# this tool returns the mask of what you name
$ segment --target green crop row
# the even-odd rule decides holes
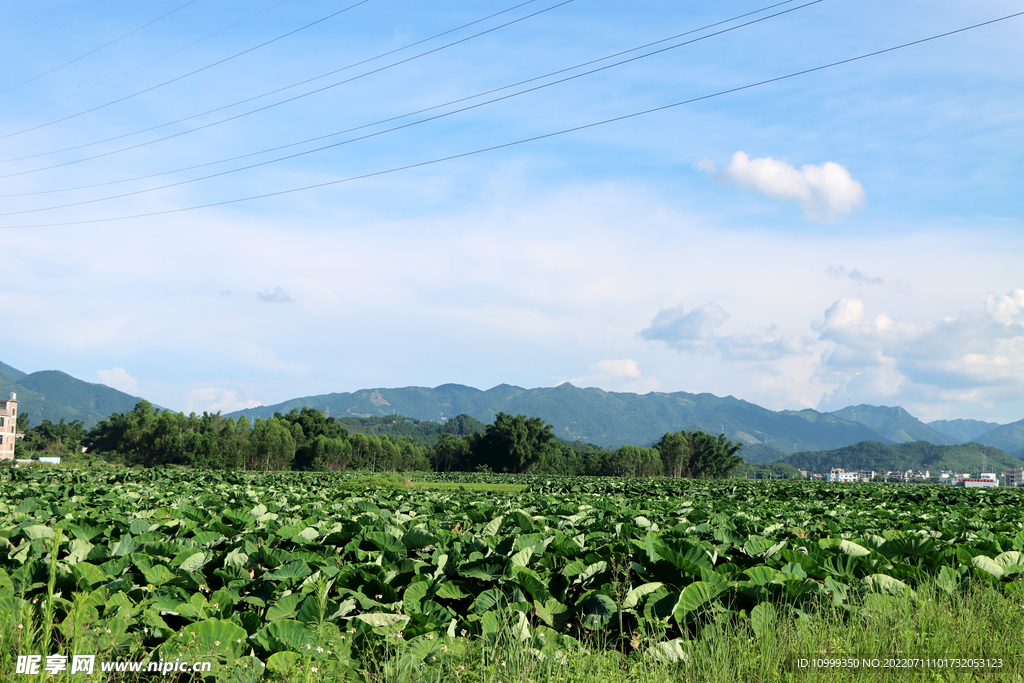
[[[349,474],[297,473],[215,473],[184,470],[15,470],[0,486],[0,634],[17,640],[27,627],[39,652],[146,652],[151,659],[212,658],[242,679],[269,669],[287,670],[301,660],[340,678],[354,676],[385,649],[401,652],[400,666],[429,667],[440,657],[466,656],[467,643],[494,643],[510,634],[540,659],[578,651],[597,634],[609,648],[624,652],[642,650],[657,659],[682,659],[683,645],[723,618],[746,622],[755,634],[766,634],[781,619],[810,615],[823,606],[853,615],[885,609],[911,598],[922,581],[953,595],[979,580],[1004,593],[1024,597],[1024,492],[1019,490],[825,485],[817,483],[527,477],[520,475],[432,475],[435,482],[525,485],[520,494],[404,488]]]

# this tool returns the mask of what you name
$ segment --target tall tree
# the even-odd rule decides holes
[[[499,472],[525,472],[546,457],[551,458],[561,451],[552,426],[539,418],[530,418],[523,415],[512,416],[498,412],[493,423],[488,425],[483,435],[472,441],[473,462]]]

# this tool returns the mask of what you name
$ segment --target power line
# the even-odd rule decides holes
[[[27,196],[83,189],[150,178],[228,162],[317,141],[398,120],[444,107],[467,101],[574,70],[656,45],[771,9],[796,0],[786,0],[784,2],[695,29],[661,40],[553,72],[505,86],[394,117],[301,141],[262,150],[234,157],[192,166],[180,169],[134,178],[66,189],[2,195],[0,197],[10,197]],[[771,15],[697,38],[599,68],[539,86],[428,118],[409,124],[399,126],[372,134],[333,144],[255,165],[262,165],[340,146],[345,144],[442,118],[482,106],[539,90],[572,80],[693,43],[789,13],[825,1],[813,0],[808,3]],[[32,170],[0,176],[1,179],[25,175],[79,163],[115,154],[176,137],[221,123],[222,121],[178,133],[171,136],[94,156]],[[247,166],[228,172],[234,172],[248,169],[255,166]],[[247,114],[241,114],[233,118],[237,118]],[[153,189],[163,189],[168,186]]]
[[[360,79],[493,32],[568,4],[575,0],[563,0],[558,4],[445,45],[333,84],[268,105],[191,129],[104,153],[71,161],[0,177],[4,178],[40,172],[95,159],[153,144],[225,123],[315,94]],[[284,91],[387,56],[508,12],[539,0],[528,0],[505,10],[408,45],[307,80],[184,118],[132,132],[93,142],[48,152],[1,160],[0,163],[19,161],[83,148],[155,130],[203,116]]]
[[[89,109],[25,129],[0,136],[0,139],[4,139],[59,123],[108,107],[184,79],[237,58],[307,29],[370,1],[371,0],[360,0],[354,4],[272,39],[177,77]]]
[[[686,100],[527,138],[430,160],[320,183],[239,198],[192,206],[138,214],[58,223],[3,226],[0,229],[16,229],[71,226],[137,219],[229,205],[312,190],[428,166],[551,138],[630,119],[754,88],[850,63],[943,38],[1024,15],[1023,11],[995,19],[850,58],[729,89]]]
[[[144,68],[183,51],[240,25],[285,3],[290,0],[280,0],[280,1],[243,19],[195,41],[155,59],[94,84],[78,90],[70,94],[13,115],[0,119],[0,122],[5,122],[76,96]]]
[[[188,0],[190,1],[132,31],[122,36],[43,73],[33,77],[0,91],[0,94],[3,94],[51,74],[106,48],[117,43],[175,13],[197,1],[198,0]]]

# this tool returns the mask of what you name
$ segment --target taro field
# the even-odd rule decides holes
[[[163,671],[163,680],[455,680],[463,671],[492,672],[485,680],[517,680],[506,660],[513,644],[517,656],[553,662],[597,651],[684,668],[692,664],[692,645],[710,637],[711,624],[733,623],[754,645],[783,624],[812,620],[824,610],[842,619],[894,609],[926,586],[951,596],[981,587],[1013,604],[1024,602],[1024,490],[902,485],[535,477],[515,475],[421,475],[414,480],[336,474],[204,472],[180,469],[131,470],[11,469],[0,472],[0,680],[150,680],[129,670],[100,672],[100,662],[160,668],[170,662],[210,662],[209,672]],[[70,671],[74,655],[95,656],[94,677]],[[500,484],[509,490],[479,490],[481,483]],[[40,656],[33,675],[26,655]]]

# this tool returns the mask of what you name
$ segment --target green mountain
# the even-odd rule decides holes
[[[952,420],[936,420],[926,424],[930,428],[957,439],[957,443],[965,443],[976,440],[986,432],[1000,426],[996,423],[969,419],[956,419]]]
[[[0,363],[0,397],[6,398],[16,392],[21,413],[29,413],[29,424],[33,427],[48,418],[51,422],[82,420],[87,430],[114,412],[126,412],[132,410],[141,399],[100,384],[88,383],[59,371],[45,371],[27,374]],[[13,380],[11,375],[18,376],[18,380]]]
[[[809,410],[775,412],[736,398],[683,392],[639,394],[608,392],[595,388],[578,388],[566,382],[558,387],[527,389],[503,384],[485,391],[452,383],[435,387],[380,388],[296,399],[272,406],[263,406],[232,413],[253,419],[306,406],[327,411],[334,417],[398,415],[437,422],[464,413],[488,424],[498,412],[539,417],[554,425],[557,436],[569,441],[580,440],[611,448],[624,444],[649,445],[671,430],[696,429],[725,434],[737,442],[767,446],[763,455],[767,461],[787,452],[833,448],[865,440],[890,441],[870,428],[830,414]]]
[[[1002,449],[1009,452],[1016,451],[1024,447],[1024,419],[1016,422],[1003,425],[999,425],[979,436],[976,440],[980,443]]]
[[[980,473],[984,464],[989,472],[1021,468],[1024,463],[1003,450],[976,443],[953,445],[939,445],[921,441],[897,444],[885,444],[869,441],[830,450],[797,453],[778,462],[806,471],[826,474],[833,468],[842,468],[846,470],[873,470],[877,472],[914,470],[918,471],[929,470],[933,477],[943,470],[959,473]]]
[[[848,421],[863,424],[895,443],[904,443],[916,441],[927,441],[934,444],[949,445],[963,442],[931,427],[929,427],[900,407],[874,406],[862,404],[831,412],[831,414]]]
[[[28,374],[1,362],[0,363],[0,375],[13,382],[17,382]]]

